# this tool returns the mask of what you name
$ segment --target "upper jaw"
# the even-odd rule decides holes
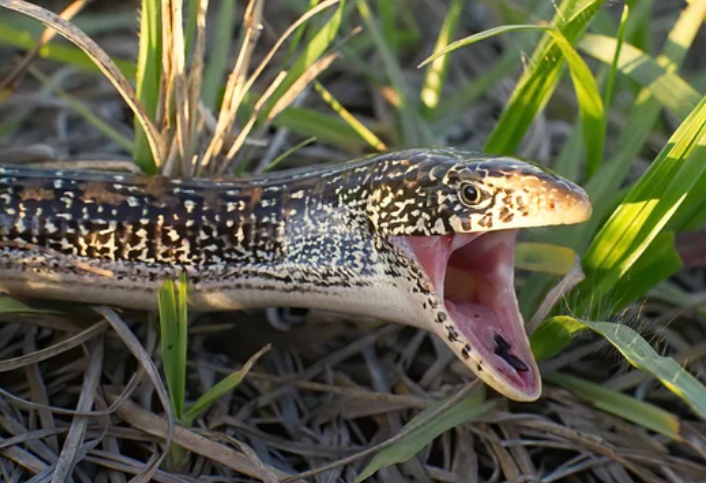
[[[410,259],[421,267],[439,304],[426,315],[426,328],[440,336],[465,365],[486,383],[505,396],[518,401],[535,401],[541,393],[541,378],[527,338],[514,290],[514,269],[515,229],[494,232],[461,234],[432,237],[397,237],[392,240],[405,251]]]

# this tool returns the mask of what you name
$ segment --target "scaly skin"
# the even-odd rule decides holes
[[[11,294],[149,310],[157,308],[157,291],[165,278],[176,278],[183,269],[188,274],[191,307],[198,312],[276,306],[315,308],[367,315],[427,329],[443,337],[463,362],[497,390],[520,401],[537,398],[539,387],[517,390],[499,374],[480,369],[486,358],[477,353],[449,314],[427,265],[410,249],[422,238],[451,240],[453,235],[582,222],[590,216],[590,204],[582,189],[534,165],[513,159],[446,149],[424,149],[373,156],[341,164],[280,172],[246,179],[205,179],[183,180],[95,172],[41,171],[18,167],[0,167],[0,289]],[[536,371],[534,361],[511,363],[513,367]],[[462,196],[470,183],[478,197],[470,200]]]

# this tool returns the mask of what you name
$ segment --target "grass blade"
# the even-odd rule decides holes
[[[569,317],[560,319],[556,317],[544,320],[539,327],[530,335],[530,344],[534,355],[537,361],[541,361],[546,360],[558,354],[570,343],[574,336],[586,330],[586,327],[579,321]]]
[[[625,4],[624,7],[623,12],[621,16],[619,28],[616,40],[616,46],[608,78],[605,89],[604,98],[604,104],[607,108],[612,101],[615,79],[618,70],[617,66],[624,40],[625,33],[629,12],[629,5]]]
[[[0,295],[0,314],[7,314],[11,313],[16,314],[54,314],[59,315],[63,313],[57,310],[41,309],[36,309],[28,306],[21,302],[1,293]]]
[[[529,68],[521,77],[501,117],[485,145],[485,151],[497,154],[510,154],[515,152],[526,132],[538,114],[545,106],[559,82],[564,61],[561,50],[551,35],[547,35],[535,51]],[[575,42],[606,0],[597,0],[579,1],[565,0],[561,5],[554,23],[570,44]],[[570,10],[575,12],[565,24],[561,19],[566,16],[565,12]]]
[[[176,419],[182,419],[185,397],[186,369],[187,340],[186,285],[185,276],[183,272],[180,281],[176,283],[171,280],[166,280],[160,289],[158,302],[160,319],[161,339],[162,361],[171,403]]]
[[[547,31],[552,29],[552,27],[527,24],[521,25],[509,25],[492,28],[458,40],[453,42],[440,50],[435,52],[418,65],[418,69],[432,62],[458,49],[505,33],[531,31]]]
[[[185,56],[189,56],[192,50],[197,26],[197,17],[201,0],[188,0],[186,26],[185,33]]]
[[[56,31],[50,28],[45,28],[36,44],[19,60],[8,75],[4,79],[0,80],[0,92],[4,91],[9,85],[16,85],[26,72],[30,64],[36,57],[41,48],[50,42],[52,38],[56,35]],[[75,0],[60,13],[60,17],[69,21],[85,7],[87,0]]]
[[[303,24],[315,15],[336,4],[340,0],[326,0],[306,12],[295,21],[278,39],[251,75],[245,80],[246,59],[251,57],[253,47],[259,32],[259,23],[254,22],[261,16],[262,10],[261,0],[250,0],[247,7],[244,21],[247,27],[244,43],[235,66],[229,78],[225,91],[223,102],[216,126],[215,132],[195,173],[200,174],[201,167],[208,167],[212,159],[221,152],[226,135],[235,119],[244,98],[284,42]],[[286,71],[280,71],[277,78],[280,83],[286,75]],[[270,88],[277,88],[275,84],[271,84]]]
[[[433,61],[427,70],[421,92],[420,97],[424,114],[428,117],[432,115],[438,106],[447,72],[449,60],[447,56],[442,56]],[[452,0],[441,28],[434,48],[434,52],[443,49],[453,37],[465,3],[465,0]]]
[[[365,0],[356,0],[358,11],[366,27],[374,42],[383,64],[387,77],[399,99],[398,107],[403,143],[410,145],[431,144],[433,140],[430,130],[421,118],[418,106],[414,103],[409,86],[399,64],[386,40],[381,28]]]
[[[217,102],[217,95],[226,75],[232,37],[237,23],[235,20],[236,14],[236,2],[228,0],[221,2],[215,33],[216,38],[209,51],[209,59],[204,76],[204,80],[202,90],[202,99],[205,106],[215,109]]]
[[[388,148],[377,136],[362,123],[355,118],[345,107],[341,105],[333,95],[319,82],[315,80],[314,88],[325,102],[367,143],[376,150],[383,151]]]
[[[271,100],[263,111],[263,118],[270,117],[270,112],[279,101],[308,69],[313,66],[330,47],[338,32],[343,18],[345,4],[345,0],[340,0],[338,7],[329,20],[312,38],[307,44],[303,51],[287,72],[287,74],[278,88],[274,93]]]
[[[674,246],[674,232],[661,232],[654,240],[623,277],[615,284],[610,293],[610,305],[618,310],[626,306],[640,297],[645,295],[649,290],[660,282],[675,274],[682,266],[682,261]]]
[[[160,9],[160,0],[142,0],[142,4],[140,20],[140,37],[136,79],[136,93],[140,103],[152,120],[156,119],[160,96],[162,68],[162,31]],[[156,173],[156,168],[147,137],[136,117],[135,122],[135,148],[133,154],[133,159],[146,173]]]
[[[479,388],[473,391],[460,401],[444,412],[437,414],[439,409],[449,401],[439,401],[419,414],[403,427],[402,432],[409,431],[403,438],[378,452],[353,481],[360,482],[367,479],[380,469],[387,466],[407,461],[442,433],[462,423],[470,421],[493,408],[496,404],[491,401],[484,403],[485,392]]]
[[[671,413],[649,403],[634,398],[617,391],[601,386],[567,374],[559,373],[554,373],[545,377],[548,381],[570,390],[596,407],[602,410],[649,429],[679,442],[685,442],[682,433],[682,423],[680,419]]]
[[[288,107],[272,122],[275,126],[287,129],[302,136],[313,137],[351,153],[361,153],[367,144],[351,126],[335,117],[312,110],[304,108]]]
[[[297,28],[293,35],[288,48],[286,57],[287,61],[286,64],[288,64],[290,59],[295,53],[301,42],[305,32],[307,31],[307,25],[303,24]],[[309,4],[305,11],[309,11],[316,7],[319,4],[320,0],[309,0]]]
[[[184,413],[181,419],[182,423],[187,427],[192,425],[194,421],[198,417],[222,396],[236,388],[240,384],[257,361],[263,355],[271,348],[269,344],[255,354],[244,364],[243,368],[228,375],[205,393]]]
[[[642,178],[629,193],[592,242],[584,257],[584,267],[587,273],[586,284],[591,287],[592,295],[599,297],[607,293],[638,259],[673,215],[706,168],[706,98],[704,98],[687,120],[680,126]]]
[[[515,268],[561,276],[566,275],[572,268],[576,255],[573,249],[554,245],[532,242],[518,242],[516,245],[515,258]]]
[[[118,144],[129,153],[133,152],[134,148],[134,144],[117,130],[112,127],[108,122],[104,120],[90,108],[85,106],[82,102],[73,96],[67,93],[36,68],[29,67],[29,73],[43,84],[48,87],[59,97],[69,104],[74,111],[101,133]]]
[[[633,366],[655,377],[673,393],[687,403],[701,419],[706,419],[706,388],[695,378],[677,363],[673,358],[660,356],[639,334],[629,327],[620,324],[609,322],[597,322],[575,319],[565,316],[559,316],[551,319],[557,323],[573,327],[577,324],[581,324],[601,335],[615,347]]]
[[[318,140],[314,137],[310,137],[293,146],[285,151],[263,168],[261,172],[265,173],[273,169],[280,163],[290,156],[304,147]]]
[[[602,166],[600,170],[584,187],[593,201],[594,215],[588,222],[573,229],[563,243],[581,251],[593,237],[597,229],[613,208],[614,197],[625,177],[634,158],[643,147],[661,111],[660,103],[648,88],[643,88],[639,93],[634,104],[629,113],[625,124],[626,128],[622,130],[618,139],[618,145],[614,155]],[[698,0],[689,5],[682,13],[670,32],[662,53],[657,58],[655,62],[669,73],[673,73],[682,62],[700,27],[703,20],[703,10],[706,5],[705,0]],[[614,40],[603,39],[607,42],[612,42],[614,46],[612,50],[606,47],[609,59],[613,58],[616,46]],[[629,53],[631,47],[625,43],[622,49],[621,58]],[[665,89],[665,102],[669,102],[670,93]],[[584,38],[585,43],[591,40],[594,36],[588,35]],[[673,113],[682,112],[683,108],[677,108]],[[619,69],[621,64],[620,59],[618,63]],[[675,86],[681,85],[676,81]],[[700,97],[693,102],[700,101]]]
[[[590,70],[562,33],[557,30],[549,30],[550,34],[566,60],[576,93],[583,132],[587,163],[587,173],[592,174],[597,170],[603,157],[607,121],[602,100],[599,94],[597,83]]]
[[[100,69],[81,49],[68,45],[50,43],[42,46],[37,53],[38,58],[51,60],[75,67],[85,72],[98,73]],[[19,28],[8,22],[0,20],[0,42],[20,49],[29,50],[33,48],[39,39],[39,35],[35,35],[31,31]],[[136,69],[135,63],[125,59],[113,58],[113,60],[118,69],[129,81],[135,79]]]
[[[532,25],[517,25],[511,26],[497,27],[457,41],[442,49],[424,61],[421,65],[426,65],[459,48],[499,34],[510,32],[539,30],[547,32],[567,62],[577,97],[584,135],[584,144],[589,165],[594,172],[602,159],[605,140],[606,119],[602,102],[595,79],[590,70],[573,48],[565,36],[558,30],[552,27]]]
[[[620,45],[617,40],[611,37],[590,34],[584,37],[578,46],[581,50],[596,59],[606,63],[611,63],[615,61],[617,69],[622,73],[649,90],[661,104],[679,118],[684,119],[699,101],[701,97],[698,92],[678,75],[668,70],[646,53],[628,44]],[[615,54],[619,47],[621,53]]]

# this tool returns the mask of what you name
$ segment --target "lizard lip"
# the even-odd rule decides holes
[[[434,330],[477,376],[500,393],[515,400],[530,401],[537,399],[541,392],[541,378],[526,335],[514,288],[514,258],[516,230],[502,230],[493,232],[424,237],[395,237],[396,243],[414,258],[425,272],[439,300],[443,301],[443,306],[435,309]]]

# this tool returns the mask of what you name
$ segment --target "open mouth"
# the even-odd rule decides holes
[[[426,237],[395,237],[394,241],[422,266],[439,300],[443,300],[445,315],[436,318],[435,330],[479,378],[501,393],[516,400],[530,401],[538,398],[541,391],[541,381],[520,314],[514,287],[514,260],[516,229],[489,232]]]

